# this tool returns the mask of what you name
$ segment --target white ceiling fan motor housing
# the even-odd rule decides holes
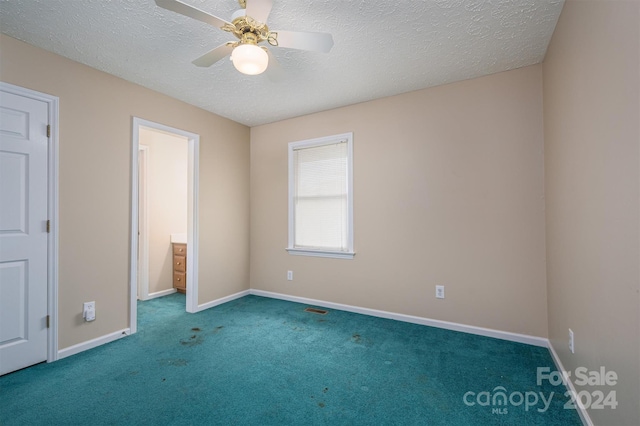
[[[246,9],[239,9],[232,14],[231,19],[232,23],[235,19],[246,16]]]

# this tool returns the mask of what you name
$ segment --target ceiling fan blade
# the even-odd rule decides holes
[[[157,6],[192,18],[211,25],[215,27],[221,28],[225,25],[230,23],[224,20],[199,9],[184,3],[178,0],[155,0]]]
[[[268,55],[269,59],[268,66],[265,73],[270,80],[274,82],[278,82],[284,79],[284,71],[281,65],[277,60],[270,50],[267,50]]]
[[[272,8],[273,2],[272,0],[247,0],[246,5],[246,15],[262,23],[266,23],[269,15]]]
[[[286,31],[271,31],[270,35],[275,36],[277,42],[277,46],[281,47],[313,51],[327,53],[330,51],[334,44],[332,35],[328,33],[304,32]]]
[[[195,65],[201,67],[209,67],[226,56],[230,54],[233,50],[234,46],[228,43],[219,46],[201,56],[193,61],[191,62]]]

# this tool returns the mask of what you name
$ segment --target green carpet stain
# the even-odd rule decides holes
[[[189,339],[181,339],[180,342],[182,345],[191,347],[194,346],[202,344],[202,343],[204,339],[201,337],[196,335],[192,335]]]
[[[363,347],[371,347],[374,343],[374,341],[367,337],[364,337],[357,333],[354,333],[351,338],[352,342]]]
[[[214,328],[211,332],[211,334],[216,334],[221,331],[224,327],[225,326],[218,326]]]

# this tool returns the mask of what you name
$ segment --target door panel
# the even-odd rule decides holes
[[[2,200],[2,208],[0,208],[0,233],[5,235],[10,234],[27,234],[26,228],[28,215],[26,210],[27,208],[27,191],[26,184],[28,176],[28,158],[26,155],[0,151],[0,185],[0,200]],[[5,182],[11,182],[11,185],[3,184]]]
[[[46,135],[48,120],[48,105],[42,101],[0,91],[0,375],[47,360],[47,259],[48,235],[46,229],[47,213],[48,139]]]
[[[0,314],[0,323],[3,325],[0,328],[0,345],[9,344],[28,339],[28,333],[25,326],[26,324],[25,318],[27,313],[26,284],[26,276],[27,262],[23,260],[21,261],[0,263],[0,284],[2,287],[0,290],[3,299]]]

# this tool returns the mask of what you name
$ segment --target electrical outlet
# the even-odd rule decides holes
[[[293,271],[287,271],[287,280],[292,281],[293,279]]]
[[[569,348],[571,352],[571,353],[575,353],[574,338],[574,333],[569,327]]]
[[[436,285],[436,298],[443,299],[445,298],[444,286],[442,285]]]
[[[92,302],[85,302],[83,305],[83,317],[86,322],[94,321],[96,317],[95,308],[95,301],[90,301]]]

